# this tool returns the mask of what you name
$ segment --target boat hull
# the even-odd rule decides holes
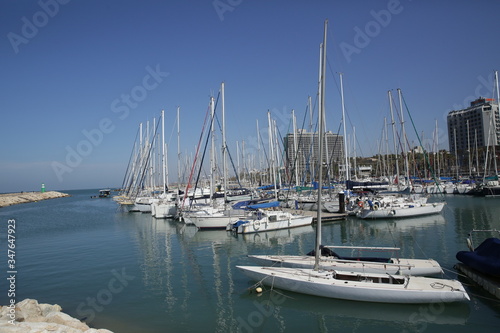
[[[358,301],[385,303],[407,303],[411,304],[428,303],[446,303],[471,300],[461,283],[455,280],[445,280],[422,277],[396,277],[385,274],[373,274],[365,275],[340,271],[315,271],[311,269],[284,268],[278,267],[243,266],[235,266],[251,279],[272,287],[295,292],[316,296],[339,299]]]
[[[443,270],[437,261],[430,259],[408,259],[388,258],[387,262],[379,262],[361,261],[340,259],[324,256],[320,256],[320,267],[325,270],[333,270],[337,269],[345,271],[365,273],[374,273],[398,275],[428,276],[442,274]],[[299,268],[314,268],[315,258],[311,256],[256,255],[247,256],[260,265],[269,266],[275,266]]]
[[[285,218],[271,220],[266,217],[262,219],[258,220],[250,220],[245,223],[238,225],[235,229],[238,234],[244,234],[262,232],[269,231],[292,228],[304,226],[312,224],[312,217],[310,216],[294,215],[290,214]],[[231,230],[232,229],[231,225],[228,225],[228,229]]]
[[[402,218],[419,216],[435,214],[439,214],[443,210],[445,203],[434,203],[430,204],[425,204],[413,207],[391,207],[375,210],[363,209],[358,216],[359,218],[364,219],[373,219]]]

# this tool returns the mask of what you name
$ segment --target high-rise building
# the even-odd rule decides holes
[[[300,129],[295,133],[288,133],[284,140],[284,147],[286,155],[287,167],[288,173],[295,184],[295,175],[298,175],[300,182],[308,182],[313,180],[318,171],[319,143],[319,133],[311,133]],[[328,165],[332,177],[337,176],[332,174],[334,169],[338,167],[343,170],[344,158],[344,143],[343,136],[330,132],[326,132],[324,136],[325,138],[323,158],[323,166]]]
[[[481,97],[471,103],[470,107],[460,110],[455,110],[448,113],[447,120],[448,133],[450,153],[455,154],[455,150],[460,158],[467,154],[468,150],[473,150],[477,146],[478,148],[496,145],[499,145],[500,130],[499,105],[494,99],[489,99]]]

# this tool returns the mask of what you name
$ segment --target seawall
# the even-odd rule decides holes
[[[26,192],[14,193],[0,194],[0,207],[3,207],[18,204],[50,199],[65,197],[70,196],[67,194],[55,191],[49,191],[44,193],[40,192]]]
[[[39,304],[35,299],[26,299],[12,306],[0,306],[0,332],[5,333],[23,333],[40,332],[63,333],[114,333],[108,330],[89,328],[89,326],[79,320],[64,313],[59,305]]]

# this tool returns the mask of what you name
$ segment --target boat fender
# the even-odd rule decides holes
[[[467,245],[470,250],[470,251],[474,251],[474,249],[472,245],[472,242],[470,238],[467,238]]]
[[[253,226],[254,230],[259,230],[260,228],[260,226],[261,222],[259,221],[254,221]]]
[[[396,211],[394,209],[390,211],[390,215],[396,215]]]

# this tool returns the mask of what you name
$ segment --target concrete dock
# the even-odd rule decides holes
[[[46,192],[26,192],[12,193],[0,194],[0,207],[4,207],[12,205],[31,202],[35,202],[43,200],[58,198],[64,197],[68,197],[70,195],[55,191],[48,191]]]
[[[471,279],[479,285],[488,292],[493,295],[500,300],[500,278],[495,278],[479,272],[461,263],[457,263],[456,268],[465,275]]]

